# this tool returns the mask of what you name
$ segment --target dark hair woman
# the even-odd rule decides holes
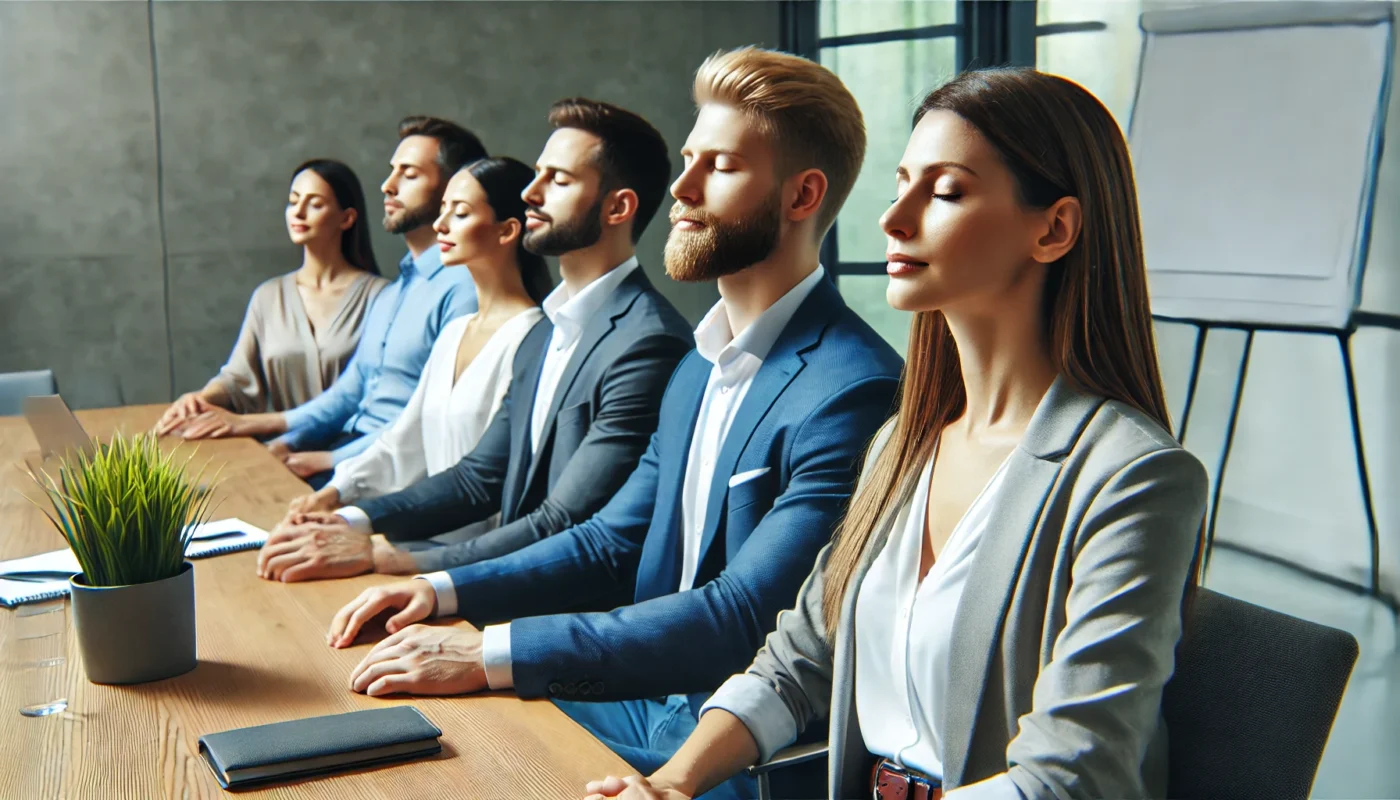
[[[156,430],[166,434],[214,405],[241,414],[285,411],[305,403],[330,387],[354,354],[368,308],[387,281],[381,277],[371,248],[363,190],[355,172],[339,161],[316,158],[294,169],[284,216],[291,243],[302,247],[302,264],[296,271],[268,280],[256,288],[247,309],[240,334],[228,362],[204,388],[181,396],[164,414]]]
[[[477,290],[479,310],[451,321],[438,336],[413,395],[396,421],[365,451],[339,463],[329,483],[315,493],[292,501],[291,512],[330,511],[363,498],[391,493],[451,467],[472,450],[500,406],[511,383],[515,355],[520,342],[544,316],[538,305],[553,287],[545,260],[522,247],[526,207],[520,193],[534,178],[534,170],[511,158],[486,158],[463,167],[446,183],[440,215],[434,223],[444,267],[469,269]],[[402,558],[406,555],[386,548],[375,559]],[[495,524],[491,521],[473,526],[472,530],[485,531]],[[393,571],[388,563],[376,563],[379,571]]]

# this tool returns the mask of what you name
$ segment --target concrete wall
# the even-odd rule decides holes
[[[692,72],[710,51],[745,44],[778,45],[777,2],[157,2],[149,19],[145,2],[0,2],[0,164],[9,190],[0,194],[0,371],[51,367],[70,402],[79,407],[165,401],[175,392],[196,388],[218,369],[232,344],[250,292],[261,280],[297,267],[300,253],[287,241],[281,213],[290,169],[306,158],[328,155],[354,167],[369,195],[372,216],[400,118],[413,112],[445,116],[475,130],[491,152],[532,162],[550,131],[543,117],[552,100],[575,93],[615,102],[650,118],[677,153],[694,117],[689,91]],[[652,279],[694,321],[717,299],[711,286],[682,286],[666,279],[660,262],[666,227],[657,220],[641,241],[641,259]],[[375,225],[375,254],[391,274],[404,248]],[[170,300],[167,320],[159,196],[162,189]]]

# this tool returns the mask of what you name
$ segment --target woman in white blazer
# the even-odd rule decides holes
[[[444,267],[469,269],[478,291],[479,310],[450,322],[438,336],[413,395],[396,421],[364,452],[339,464],[326,488],[293,501],[290,512],[331,511],[360,499],[390,493],[449,468],[472,450],[499,408],[511,381],[516,350],[527,333],[544,318],[539,304],[552,287],[545,259],[524,249],[522,242],[526,206],[520,194],[534,178],[534,171],[511,158],[485,158],[463,168],[446,184],[441,214],[435,224]],[[490,519],[479,527],[490,529]]]
[[[1073,82],[1030,70],[989,70],[963,74],[924,99],[897,174],[895,200],[880,222],[888,240],[889,302],[915,314],[900,410],[875,439],[845,522],[751,667],[722,686],[709,700],[696,730],[672,760],[649,777],[609,778],[587,787],[596,797],[691,798],[794,741],[810,724],[828,719],[830,797],[1085,798],[1159,796],[1165,792],[1166,735],[1159,706],[1181,632],[1182,606],[1192,589],[1207,487],[1206,471],[1172,437],[1155,354],[1132,168],[1120,128],[1099,101]]]

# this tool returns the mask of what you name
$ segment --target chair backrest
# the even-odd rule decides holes
[[[1307,798],[1342,697],[1358,655],[1357,641],[1344,631],[1309,622],[1201,588],[1196,596],[1178,654],[1176,673],[1166,689],[1163,708],[1169,739],[1169,798]]]
[[[22,372],[0,373],[0,416],[13,416],[22,414],[24,399],[31,396],[52,395],[57,393],[57,388],[53,373],[48,369]]]

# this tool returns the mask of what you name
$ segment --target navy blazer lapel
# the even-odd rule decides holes
[[[659,433],[662,461],[659,467],[656,502],[657,516],[653,521],[653,529],[660,532],[659,542],[661,547],[649,568],[639,568],[635,598],[638,602],[676,592],[679,586],[683,565],[682,495],[690,448],[709,376],[709,362],[697,356],[691,356],[682,364],[670,389],[677,397],[674,412],[688,411],[686,415],[673,413],[662,419]]]
[[[522,369],[513,379],[511,390],[512,402],[510,410],[511,448],[507,474],[509,483],[503,488],[502,523],[512,521],[517,517],[520,504],[523,500],[527,474],[533,458],[530,434],[534,402],[543,365],[545,351],[552,336],[553,326],[546,317],[535,324],[521,343],[521,352],[532,355],[521,364]]]
[[[773,346],[753,380],[727,433],[715,466],[706,507],[705,526],[697,562],[703,564],[709,549],[715,539],[723,515],[729,480],[733,475],[740,456],[759,424],[767,414],[777,399],[806,364],[802,354],[817,345],[831,320],[845,305],[835,287],[828,281],[820,281],[803,302]]]
[[[565,398],[582,368],[594,349],[616,328],[618,318],[624,316],[638,296],[652,286],[639,266],[612,292],[600,310],[582,329],[577,346],[560,376],[559,382],[551,400],[540,442],[535,445],[535,452],[542,452],[545,445],[553,435],[557,418]],[[527,487],[534,483],[542,459],[534,458],[526,480]]]

